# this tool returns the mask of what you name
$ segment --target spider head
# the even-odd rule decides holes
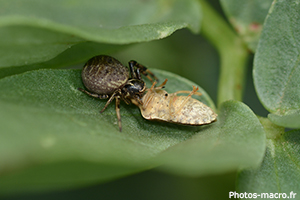
[[[140,102],[143,95],[146,89],[145,82],[141,80],[137,79],[129,79],[123,89],[123,92],[125,92],[125,98],[137,99]]]

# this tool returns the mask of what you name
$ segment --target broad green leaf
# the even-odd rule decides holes
[[[249,49],[255,52],[258,42],[263,26],[263,24],[273,0],[262,0],[264,1],[258,0],[221,0],[222,6],[229,20],[234,27],[237,32],[247,44]]]
[[[0,68],[0,78],[12,75],[21,73],[32,70],[39,69],[60,68],[73,66],[79,63],[83,63],[92,57],[96,55],[108,55],[118,50],[122,50],[130,45],[118,45],[108,44],[89,42],[82,42],[71,47],[54,58],[49,60],[45,62],[19,66],[15,67],[6,67]]]
[[[0,67],[7,66],[17,66],[45,61],[49,60],[78,42],[87,41],[91,41],[104,43],[123,44],[148,41],[164,38],[168,36],[178,29],[189,27],[194,33],[199,31],[201,17],[199,3],[195,0],[161,0],[149,1],[129,0],[125,1],[113,0],[108,1],[102,0],[55,0],[51,1],[29,0],[0,0],[0,6],[2,10],[0,14],[0,45],[5,48],[1,49]]]
[[[254,69],[253,73],[255,86],[259,99],[267,110],[281,118],[290,118],[294,117],[299,118],[299,112],[296,111],[300,109],[300,86],[299,82],[300,72],[299,56],[300,34],[300,0],[289,0],[285,1],[275,1],[266,20],[254,61]],[[284,123],[280,123],[279,125],[290,127],[288,126],[300,128],[300,122],[296,123]],[[279,120],[271,120],[275,123]],[[283,122],[288,120],[283,120]]]
[[[168,148],[189,138],[193,135],[202,130],[202,127],[188,127],[165,123],[154,122],[143,119],[138,108],[132,105],[121,104],[121,112],[123,132],[119,132],[115,110],[114,101],[101,115],[99,112],[108,100],[95,99],[77,90],[78,87],[83,87],[80,75],[80,70],[38,70],[28,72],[18,75],[7,77],[0,80],[1,91],[0,96],[0,161],[0,193],[19,191],[32,191],[73,187],[94,182],[105,181],[153,167],[159,163],[151,161],[160,153]],[[176,75],[157,70],[153,70],[160,80],[169,79],[166,88],[171,93],[179,90],[191,90],[193,83]],[[197,98],[214,108],[212,102],[206,93],[201,89],[202,96]]]
[[[7,26],[1,27],[1,17],[0,20],[0,56],[0,67],[27,65],[32,63],[36,63],[51,59],[60,53],[69,48],[73,45],[77,43],[82,41],[81,39],[71,36],[64,34],[59,34],[53,30],[49,30],[31,27],[23,26]],[[1,1],[0,4],[1,7]]]
[[[260,195],[263,193],[273,194],[278,193],[286,193],[287,197],[284,198],[297,199],[299,199],[300,183],[299,185],[300,175],[300,131],[298,130],[291,131],[284,133],[283,129],[276,139],[267,139],[267,148],[265,154],[264,159],[260,167],[255,169],[249,169],[241,171],[238,176],[237,183],[237,191],[240,193],[248,192],[246,193],[256,193]],[[298,194],[293,198],[290,194],[292,191]]]
[[[252,167],[259,166],[263,157],[265,149],[265,133],[261,124],[252,111],[243,103],[235,101],[228,101],[223,103],[219,111],[218,121],[213,124],[208,128],[204,128],[200,133],[193,136],[189,140],[173,146],[168,149],[158,157],[165,163],[161,168],[166,171],[180,174],[184,174],[192,176],[199,175],[205,175],[218,173],[222,173],[252,166]]]

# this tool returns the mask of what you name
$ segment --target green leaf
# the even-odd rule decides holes
[[[293,193],[299,193],[300,189],[300,183],[299,185],[300,175],[300,131],[298,130],[290,131],[285,133],[282,129],[281,134],[278,138],[274,139],[267,139],[267,148],[265,154],[264,159],[260,167],[255,169],[249,169],[241,171],[238,176],[237,181],[237,191],[240,193],[245,193],[243,192],[260,194],[263,193],[286,193],[288,197],[291,191],[295,192]],[[297,194],[295,199],[299,199],[298,194]],[[294,199],[292,196],[288,198]]]
[[[71,46],[83,41],[90,41],[115,44],[125,44],[139,42],[149,41],[163,38],[168,36],[178,29],[187,27],[194,32],[199,31],[201,17],[200,6],[196,0],[163,0],[149,1],[129,0],[125,1],[113,0],[108,1],[102,0],[55,0],[51,1],[27,0],[0,0],[0,6],[3,10],[0,14],[0,45],[5,48],[1,49],[0,67],[7,66],[17,66],[45,61],[51,59]]]
[[[291,128],[300,128],[300,109],[298,110],[292,110],[285,113],[285,115],[280,115],[272,114],[272,113],[268,115],[268,118],[274,123],[280,126]]]
[[[40,62],[54,58],[55,56],[69,48],[73,45],[82,41],[82,40],[73,36],[68,35],[64,34],[59,34],[53,30],[49,30],[32,27],[22,26],[7,26],[1,27],[1,17],[0,19],[0,56],[0,70],[2,67],[15,66],[26,65]],[[0,4],[1,7],[1,1]]]
[[[222,104],[219,112],[218,121],[213,124],[209,128],[205,128],[198,134],[186,141],[173,146],[168,149],[159,156],[160,160],[165,163],[161,168],[168,172],[193,176],[221,173],[252,166],[252,167],[259,166],[263,157],[265,149],[265,133],[261,124],[252,111],[243,103],[235,101],[227,101]]]
[[[109,55],[113,52],[118,50],[122,50],[130,45],[118,45],[108,44],[89,42],[82,42],[71,47],[54,58],[49,60],[45,62],[19,66],[15,67],[6,67],[0,68],[0,79],[4,77],[25,72],[28,71],[38,69],[60,68],[73,66],[79,63],[85,62],[92,57],[98,55]]]
[[[154,167],[158,163],[151,160],[164,150],[191,137],[202,129],[202,127],[189,127],[165,123],[154,122],[143,119],[138,108],[132,105],[121,104],[121,112],[123,131],[119,133],[114,103],[107,108],[101,115],[99,112],[107,101],[93,98],[76,89],[83,86],[81,80],[80,70],[39,70],[28,72],[18,75],[7,77],[0,80],[1,91],[0,96],[0,161],[0,192],[4,193],[20,191],[33,191],[73,187],[94,182],[105,181]],[[160,80],[169,79],[166,88],[171,93],[179,90],[191,90],[193,83],[176,75],[157,70],[153,70]],[[214,109],[214,105],[207,94],[200,88],[202,95],[199,99]]]
[[[299,112],[296,111],[300,109],[300,87],[299,83],[300,71],[299,57],[300,33],[300,0],[289,0],[287,1],[275,1],[267,18],[258,48],[255,56],[253,73],[255,87],[259,98],[265,108],[273,114],[277,115],[281,118],[286,118],[286,119],[294,117],[299,118]],[[283,122],[288,120],[283,120],[282,123],[278,124],[283,126],[300,127],[300,123],[287,123]],[[281,120],[271,120],[275,123]]]
[[[237,32],[247,44],[249,49],[255,52],[263,26],[264,21],[268,13],[268,11],[273,1],[274,0],[242,0],[244,1],[238,0],[221,0],[222,6],[229,20]]]

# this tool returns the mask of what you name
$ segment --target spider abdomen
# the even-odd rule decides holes
[[[123,87],[127,82],[129,77],[129,73],[128,69],[124,66],[117,60],[112,57],[108,56],[100,55],[102,56],[96,56],[90,59],[85,65],[82,71],[82,79],[83,83],[88,90],[95,93],[100,94],[111,94],[118,89]]]

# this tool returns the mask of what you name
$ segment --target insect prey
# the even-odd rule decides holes
[[[142,98],[142,103],[137,102],[134,98],[131,102],[138,106],[140,110],[143,117],[148,120],[155,120],[174,123],[185,125],[197,126],[211,123],[217,120],[217,114],[209,107],[203,103],[193,98],[192,99],[192,95],[202,95],[198,92],[198,87],[193,86],[193,91],[178,91],[174,93],[168,93],[162,89],[166,83],[167,79],[159,86],[155,87],[156,82],[154,82],[150,88],[146,90],[147,92]],[[181,93],[185,93],[190,94],[187,96],[177,96]]]

